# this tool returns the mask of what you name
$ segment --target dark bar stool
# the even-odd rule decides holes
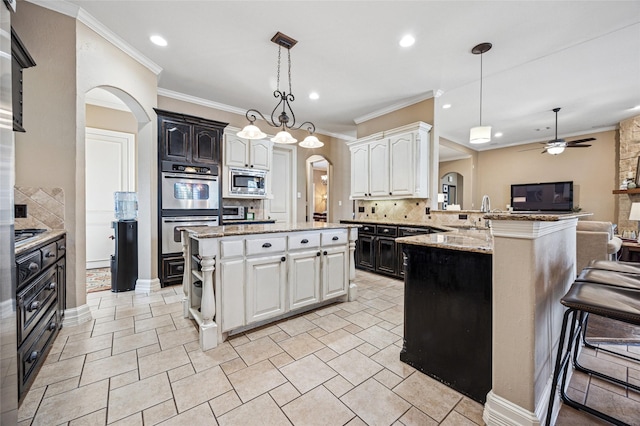
[[[546,424],[550,425],[556,388],[561,375],[560,395],[563,402],[572,407],[589,413],[616,425],[626,425],[628,424],[609,415],[569,398],[565,391],[566,381],[568,373],[569,360],[573,358],[573,365],[575,369],[586,373],[635,390],[640,392],[640,387],[633,384],[587,368],[580,365],[577,359],[580,345],[580,336],[586,331],[586,319],[590,313],[635,325],[640,325],[640,288],[624,280],[617,281],[619,274],[613,273],[608,284],[583,281],[576,281],[561,300],[562,304],[568,308],[564,314],[555,367],[552,382],[552,388],[546,420]],[[564,349],[568,323],[569,338]]]
[[[638,274],[640,275],[640,263],[628,262],[624,262],[605,260],[592,260],[588,264],[583,271],[587,269],[594,269],[625,273]]]

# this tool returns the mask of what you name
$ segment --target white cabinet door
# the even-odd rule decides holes
[[[225,165],[229,167],[235,167],[244,168],[249,167],[249,156],[250,142],[249,140],[240,138],[235,135],[227,133],[225,137],[224,151]]]
[[[327,299],[347,294],[348,284],[348,266],[348,252],[346,247],[324,248],[322,258],[322,301]]]
[[[388,139],[376,141],[369,143],[369,195],[373,197],[389,196],[389,146]]]
[[[244,276],[245,278],[245,263],[244,258],[240,257],[232,260],[223,260],[219,262],[220,277],[221,283],[221,290],[220,300],[221,306],[219,310],[222,314],[221,328],[223,332],[231,330],[245,325]]]
[[[414,175],[416,167],[416,160],[414,151],[414,133],[408,133],[389,138],[390,160],[390,165],[389,169],[390,177],[389,195],[395,196],[402,195],[413,195],[415,187],[415,180]]]
[[[286,272],[286,261],[283,261],[284,255],[279,255],[275,256],[261,257],[246,260],[246,322],[247,324],[280,315],[286,312],[285,299],[285,292],[287,275]]]
[[[250,142],[249,155],[249,167],[252,168],[266,170],[270,170],[271,163],[272,149],[272,142],[268,140],[254,140]]]
[[[351,194],[352,198],[363,198],[367,196],[369,192],[369,145],[361,145],[351,148]]]
[[[320,248],[312,251],[296,252],[289,254],[289,277],[290,309],[295,309],[312,304],[316,303],[320,301]]]

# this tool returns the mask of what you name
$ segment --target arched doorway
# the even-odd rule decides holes
[[[332,164],[324,157],[320,155],[313,155],[306,159],[307,171],[307,215],[306,217],[308,222],[331,222],[330,202],[330,197],[332,169]]]
[[[463,205],[464,183],[464,176],[456,172],[449,172],[442,176],[440,180],[440,185],[439,192],[445,195],[443,205],[443,209],[446,209],[449,205],[459,206],[460,209],[464,209]]]

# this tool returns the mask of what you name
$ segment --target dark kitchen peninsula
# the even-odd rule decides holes
[[[490,231],[480,230],[457,233],[430,234],[398,239],[405,258],[405,306],[404,343],[399,359],[411,366],[483,404],[492,386],[492,245]]]

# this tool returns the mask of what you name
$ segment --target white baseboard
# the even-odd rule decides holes
[[[487,400],[484,407],[483,418],[484,422],[489,426],[542,426],[541,422],[536,414],[517,405],[497,395],[490,391],[487,395]]]
[[[161,287],[159,278],[155,278],[153,279],[137,279],[135,289],[135,293],[151,293],[155,291],[160,291]]]
[[[91,320],[93,319],[91,313],[89,306],[85,304],[78,307],[66,309],[64,313],[64,317],[63,326],[76,326]]]
[[[110,261],[108,260],[99,260],[95,261],[87,261],[86,264],[86,269],[106,268],[110,267]]]

